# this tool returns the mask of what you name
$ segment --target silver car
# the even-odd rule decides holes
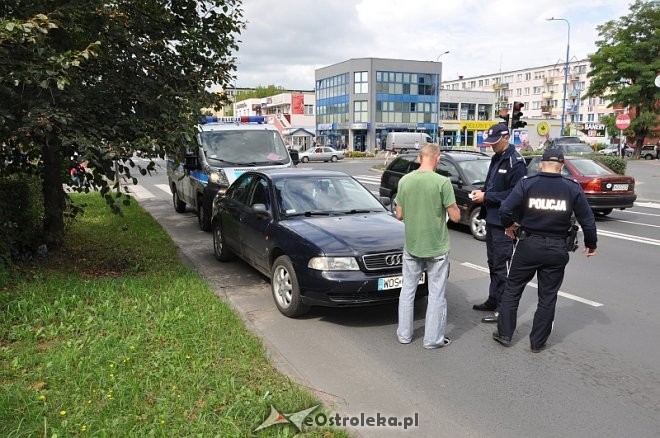
[[[337,150],[331,147],[316,147],[304,152],[301,152],[299,155],[300,161],[304,163],[311,161],[321,161],[326,162],[330,161],[335,162],[339,160],[344,158],[345,151],[341,150]]]

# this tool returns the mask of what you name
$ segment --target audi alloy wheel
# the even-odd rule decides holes
[[[288,317],[296,317],[302,315],[308,311],[309,307],[302,302],[297,277],[289,257],[285,256],[280,256],[275,261],[271,270],[271,288],[273,297],[278,310],[284,315]]]

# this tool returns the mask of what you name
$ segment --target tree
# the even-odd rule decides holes
[[[272,84],[264,87],[260,85],[252,90],[245,90],[238,92],[236,96],[237,100],[245,100],[251,98],[261,98],[268,97],[283,93],[287,90],[280,86],[276,86]]]
[[[190,143],[194,137],[194,123],[202,108],[217,108],[226,102],[224,96],[209,91],[210,86],[230,83],[236,67],[232,53],[238,50],[237,38],[244,26],[239,0],[194,1],[130,0],[75,2],[4,0],[0,9],[0,176],[22,172],[38,173],[42,178],[45,210],[44,229],[46,242],[52,247],[61,244],[64,233],[64,218],[67,195],[62,188],[76,154],[88,162],[88,171],[82,175],[80,191],[98,190],[115,212],[119,212],[118,199],[128,202],[128,197],[119,191],[119,176],[135,184],[135,174],[145,175],[155,168],[154,161],[143,167],[131,160],[135,152],[151,158],[164,155]]]
[[[619,19],[609,21],[597,27],[600,39],[596,41],[597,51],[588,57],[592,68],[588,75],[591,79],[587,97],[605,97],[611,101],[611,106],[629,107],[634,115],[629,132],[634,136],[637,156],[641,149],[645,137],[657,127],[660,114],[660,89],[653,84],[660,67],[660,2],[637,0],[630,5],[630,14]]]

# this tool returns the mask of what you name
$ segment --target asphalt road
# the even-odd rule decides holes
[[[558,301],[555,326],[546,350],[536,355],[530,352],[528,336],[536,303],[534,284],[527,287],[519,308],[519,326],[512,347],[506,349],[490,339],[494,326],[480,323],[481,313],[471,310],[471,305],[486,299],[488,283],[484,245],[461,228],[452,229],[451,273],[448,285],[448,335],[455,341],[447,349],[426,350],[421,346],[425,301],[417,302],[415,339],[408,345],[400,345],[396,339],[396,305],[348,309],[315,308],[302,319],[290,319],[279,314],[274,305],[266,279],[241,261],[221,264],[213,256],[211,235],[200,231],[193,211],[177,215],[172,206],[164,170],[131,188],[139,202],[163,225],[185,257],[243,317],[250,328],[262,337],[275,363],[288,375],[314,391],[340,415],[417,416],[418,426],[408,430],[413,436],[426,437],[550,437],[578,436],[583,437],[658,436],[660,432],[660,350],[657,346],[660,281],[660,232],[660,162],[629,162],[628,173],[637,177],[640,202],[633,209],[613,212],[609,217],[598,220],[599,255],[588,260],[579,252],[572,254]],[[347,171],[376,193],[380,174],[370,169],[374,162],[346,160],[331,164],[304,164],[300,168],[327,166]],[[402,436],[401,428],[355,428],[361,436]]]

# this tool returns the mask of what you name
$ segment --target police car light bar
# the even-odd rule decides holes
[[[265,123],[265,116],[251,116],[229,117],[205,116],[199,116],[199,124],[218,123]]]

